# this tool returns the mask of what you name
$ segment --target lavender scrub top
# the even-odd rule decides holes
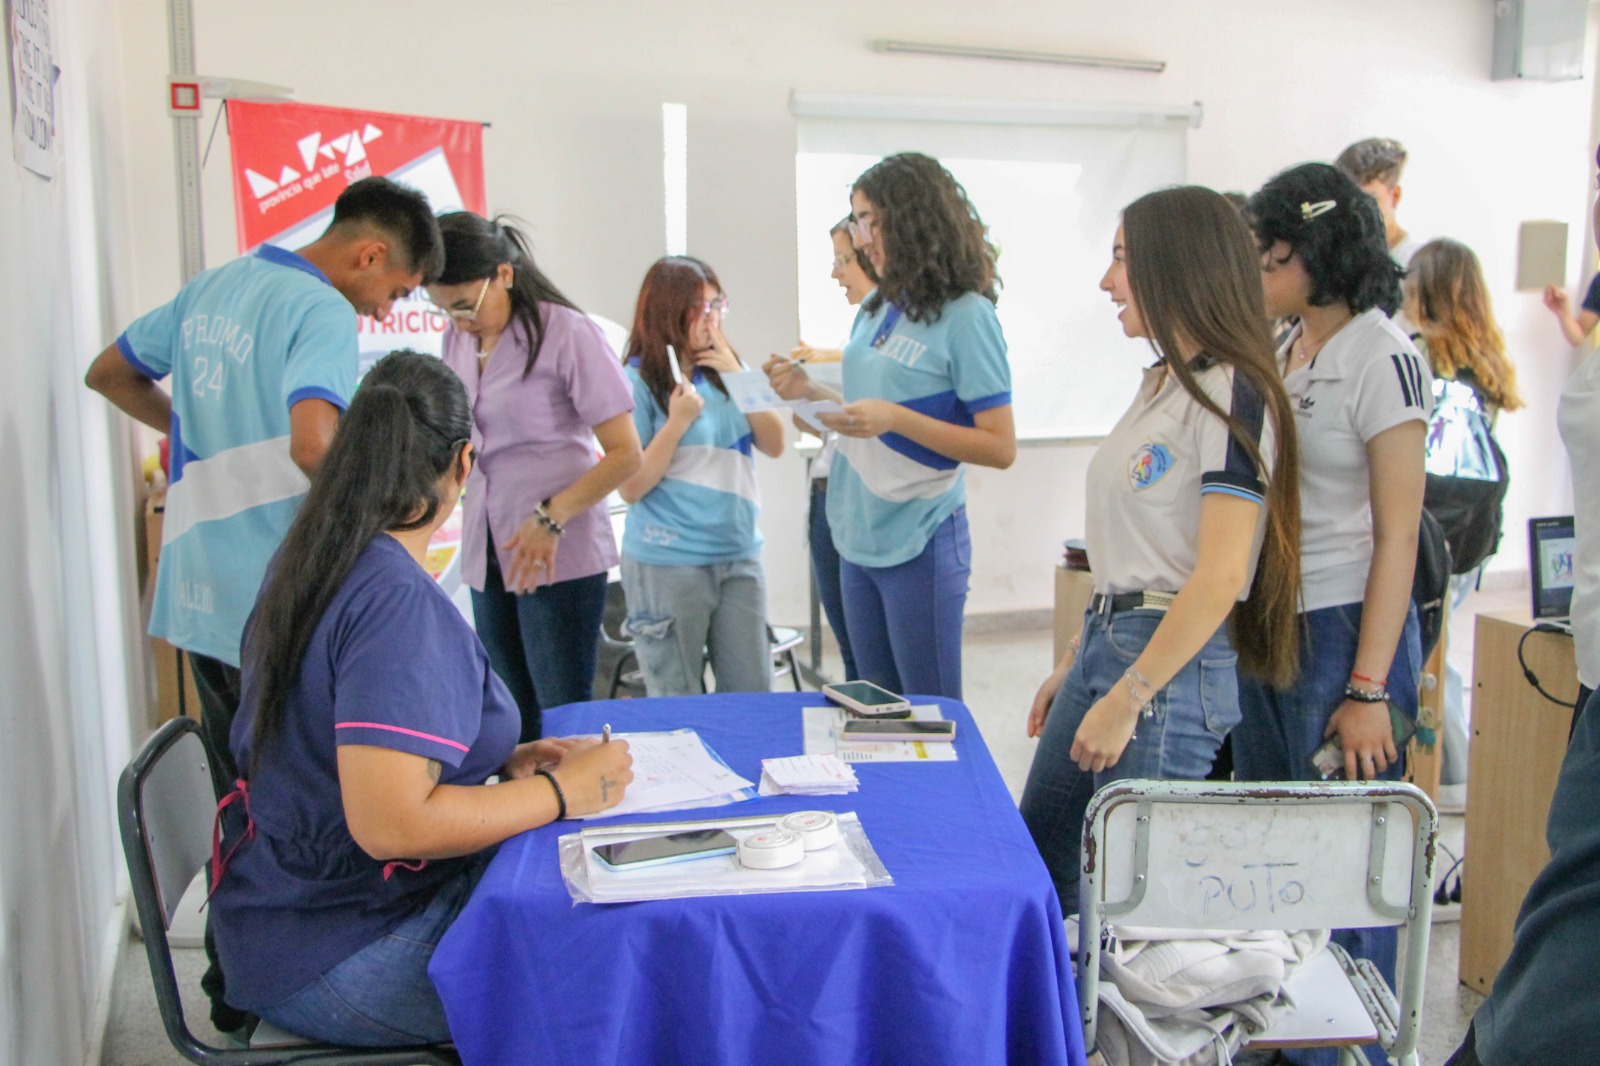
[[[533,371],[523,376],[532,333],[516,320],[501,335],[480,377],[477,338],[450,327],[443,337],[443,359],[464,382],[473,411],[472,443],[478,456],[465,488],[462,575],[469,587],[482,592],[486,573],[486,539],[491,532],[502,571],[508,567],[510,555],[501,547],[542,502],[571,485],[599,462],[592,427],[634,409],[632,390],[617,358],[598,326],[579,311],[544,302],[538,306],[547,331]],[[600,574],[617,564],[619,556],[604,500],[568,521],[556,553],[554,583]]]

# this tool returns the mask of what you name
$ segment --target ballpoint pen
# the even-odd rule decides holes
[[[603,725],[602,739],[602,743],[609,742],[611,734],[611,727],[609,723]]]

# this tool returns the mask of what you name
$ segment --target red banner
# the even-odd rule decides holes
[[[371,175],[385,175],[424,191],[437,213],[464,208],[482,214],[486,213],[481,123],[419,117],[306,104],[228,100],[227,115],[231,145],[239,247],[242,253],[268,242],[294,249],[312,241],[325,228],[337,196],[352,182]]]

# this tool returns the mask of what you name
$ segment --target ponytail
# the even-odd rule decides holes
[[[243,668],[257,680],[252,761],[283,732],[287,701],[299,676],[302,658],[329,604],[372,539],[388,531],[402,532],[426,527],[451,500],[443,499],[441,480],[459,465],[461,450],[470,441],[471,417],[465,390],[457,376],[437,359],[402,349],[380,360],[367,375],[311,482],[310,489],[271,566],[248,627],[243,654]]]
[[[527,235],[513,223],[514,216],[502,214],[490,220],[466,210],[440,215],[439,222],[445,250],[445,267],[438,284],[455,285],[492,277],[501,264],[510,264],[514,277],[508,291],[511,304],[511,322],[520,324],[528,333],[528,354],[522,375],[525,379],[531,372],[542,348],[547,327],[539,304],[548,303],[580,311],[536,265]]]

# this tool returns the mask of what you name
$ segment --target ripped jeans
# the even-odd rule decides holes
[[[628,606],[626,631],[632,639],[649,697],[692,695],[702,693],[704,668],[709,658],[717,692],[769,692],[773,686],[772,655],[767,630],[765,583],[759,558],[703,565],[672,566],[643,563],[624,554],[622,558],[622,583]]]

